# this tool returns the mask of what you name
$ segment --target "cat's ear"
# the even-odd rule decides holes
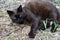
[[[22,12],[22,5],[21,5],[17,8],[17,12]]]
[[[7,10],[7,12],[10,16],[11,15],[15,13],[13,11]]]

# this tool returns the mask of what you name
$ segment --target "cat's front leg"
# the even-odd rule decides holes
[[[39,27],[38,26],[39,20],[37,18],[33,23],[31,27],[31,29],[29,33],[29,37],[32,38],[34,38],[36,34],[36,32]]]

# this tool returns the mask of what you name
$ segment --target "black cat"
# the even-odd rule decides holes
[[[14,11],[7,10],[7,12],[12,20],[13,23],[23,24],[27,24],[31,26],[31,29],[29,35],[30,38],[34,38],[36,34],[36,31],[39,29],[45,30],[44,23],[43,25],[43,20],[44,20],[48,19],[47,26],[48,29],[50,26],[50,22],[53,21],[52,28],[51,27],[51,32],[55,32],[57,29],[57,27],[54,31],[55,25],[54,27],[54,22],[58,24],[60,23],[60,15],[56,7],[52,4],[48,2],[41,2],[41,0],[39,4],[39,2],[28,2],[30,3],[26,4],[26,6],[22,7],[22,5],[20,5],[15,11],[13,10]],[[49,21],[49,19],[50,19],[50,20]]]

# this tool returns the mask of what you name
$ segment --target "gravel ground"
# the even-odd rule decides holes
[[[58,32],[52,33],[51,33],[49,29],[48,29],[44,31],[37,31],[37,34],[35,38],[33,39],[29,38],[28,35],[28,34],[30,30],[30,26],[25,25],[21,25],[13,23],[13,25],[9,23],[11,23],[11,20],[8,15],[6,11],[7,9],[12,10],[16,8],[17,8],[21,3],[24,7],[25,3],[29,2],[26,0],[25,1],[19,0],[0,0],[0,40],[60,40],[60,26],[57,31]]]

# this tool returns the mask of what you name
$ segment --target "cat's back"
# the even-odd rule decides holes
[[[26,4],[26,8],[27,6],[34,14],[38,16],[38,15],[41,16],[43,15],[44,16],[50,15],[47,13],[50,13],[52,11],[51,6],[50,8],[51,3],[43,1],[37,0],[35,1],[30,1],[30,2]]]

